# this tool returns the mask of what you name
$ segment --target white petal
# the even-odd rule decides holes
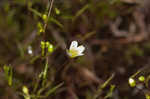
[[[82,45],[77,48],[77,49],[79,52],[80,55],[85,49],[86,48]]]
[[[72,41],[71,46],[70,44],[70,49],[69,50],[76,48],[77,48],[78,44],[78,42],[76,41]]]
[[[79,56],[83,56],[85,54],[81,53],[79,54],[77,55]]]
[[[30,46],[28,46],[28,54],[30,54],[30,56],[33,52],[32,51],[32,47]]]

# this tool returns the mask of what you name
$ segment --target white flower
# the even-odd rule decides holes
[[[83,53],[83,52],[85,49],[86,48],[82,45],[78,46],[78,42],[76,41],[72,41],[71,45],[70,46],[69,50],[67,50],[67,54],[72,58],[79,56],[85,55]]]
[[[136,82],[133,78],[129,78],[129,80],[128,81],[130,86],[132,87],[136,86]]]

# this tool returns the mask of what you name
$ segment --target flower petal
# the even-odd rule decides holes
[[[82,45],[78,47],[77,48],[77,49],[80,55],[85,49],[86,48]]]
[[[85,54],[81,53],[79,54],[77,55],[79,56],[83,56]]]
[[[72,42],[70,46],[69,50],[77,48],[78,44],[78,42],[76,41],[72,41]]]

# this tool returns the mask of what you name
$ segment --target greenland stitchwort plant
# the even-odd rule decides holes
[[[82,45],[78,46],[78,42],[76,41],[72,41],[71,45],[70,46],[69,50],[67,50],[67,54],[72,58],[76,58],[75,57],[84,55],[83,52],[85,49],[86,48]]]

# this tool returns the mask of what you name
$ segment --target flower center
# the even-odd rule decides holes
[[[72,58],[78,56],[78,50],[74,49],[70,50],[69,49],[69,53],[70,53]]]

